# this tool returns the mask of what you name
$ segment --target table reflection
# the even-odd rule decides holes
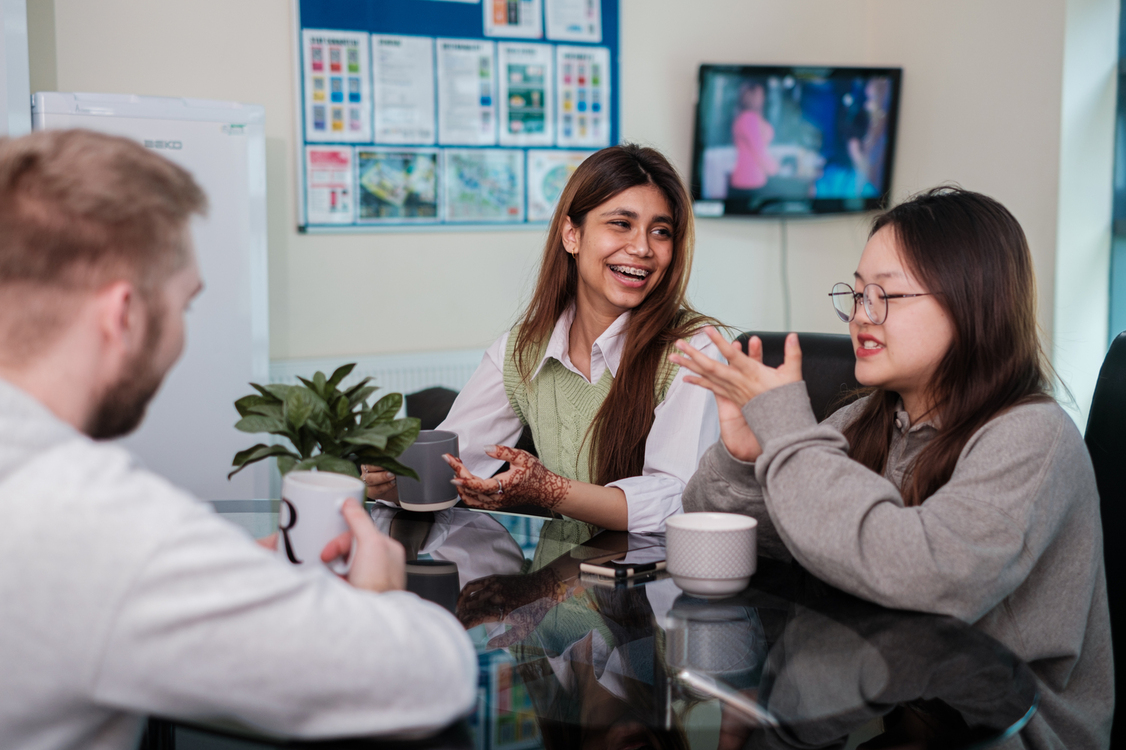
[[[683,594],[665,574],[619,583],[579,573],[580,562],[618,559],[637,563],[663,558],[663,537],[600,531],[586,524],[456,508],[431,514],[378,505],[371,508],[376,525],[404,545],[408,559],[422,567],[446,569],[458,594],[450,605],[476,644],[480,667],[478,708],[465,724],[435,738],[410,740],[411,747],[640,749],[645,748],[842,748],[862,734],[879,735],[858,747],[985,747],[1018,731],[1035,710],[1037,694],[1032,671],[998,643],[954,618],[889,610],[836,591],[795,565],[762,558],[749,588],[730,600],[702,600]],[[178,725],[176,738],[238,736],[243,748],[319,744],[285,743],[231,727]],[[269,501],[236,501],[224,515],[257,533],[269,526],[274,508]],[[351,738],[348,747],[388,747],[388,738]]]
[[[888,610],[831,589],[795,565],[764,560],[750,587],[736,598],[712,602],[685,595],[665,576],[635,585],[616,585],[578,574],[583,560],[631,559],[662,548],[663,538],[594,531],[566,519],[543,522],[534,541],[506,531],[503,517],[456,508],[428,519],[404,521],[401,511],[378,509],[379,524],[399,539],[421,534],[409,524],[433,525],[419,552],[439,558],[466,561],[456,614],[476,638],[483,661],[511,659],[512,690],[527,696],[523,713],[513,707],[512,725],[520,728],[501,737],[487,736],[481,746],[500,747],[510,738],[549,748],[692,747],[691,716],[705,703],[720,701],[720,723],[708,733],[729,747],[841,747],[850,734],[882,717],[888,730],[872,747],[919,741],[938,747],[971,747],[1015,732],[1034,711],[1037,690],[1030,670],[997,642],[952,618]],[[502,710],[477,718],[478,725],[501,721]],[[530,734],[529,712],[540,737],[537,744]]]

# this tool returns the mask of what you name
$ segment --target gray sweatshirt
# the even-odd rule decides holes
[[[913,460],[937,432],[930,422],[911,425],[906,411],[899,412],[883,477],[849,458],[841,429],[859,414],[863,400],[837,411],[819,426],[811,410],[804,381],[764,393],[744,406],[743,414],[764,450],[754,464],[734,459],[720,440],[707,451],[683,496],[684,511],[722,511],[748,514],[759,520],[759,554],[796,559],[810,572],[840,589],[888,607],[951,615],[971,624],[1000,641],[1030,665],[1040,682],[1040,710],[1009,748],[1108,748],[1114,699],[1112,654],[1098,495],[1092,466],[1082,438],[1072,421],[1054,401],[1019,406],[997,416],[972,436],[962,451],[950,481],[918,507],[905,508],[898,488]]]
[[[92,441],[58,419],[31,397],[0,379],[0,748],[109,750],[135,748],[143,714],[192,719],[232,719],[278,734],[311,737],[437,729],[465,714],[476,701],[477,659],[465,629],[444,609],[405,592],[373,593],[355,590],[321,568],[305,570],[283,563],[201,502],[137,465],[122,447]]]

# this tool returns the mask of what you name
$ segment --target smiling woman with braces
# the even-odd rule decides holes
[[[632,145],[607,148],[588,157],[573,174],[561,196],[548,235],[535,292],[518,325],[495,341],[440,428],[458,433],[460,459],[450,457],[461,499],[471,506],[493,508],[533,504],[598,527],[645,532],[663,531],[665,518],[681,511],[681,494],[703,451],[718,435],[715,407],[709,395],[684,382],[684,373],[666,360],[676,340],[688,337],[708,355],[716,356],[715,348],[700,329],[710,321],[689,307],[686,296],[694,238],[692,203],[678,173],[658,151]],[[537,455],[514,448],[525,426],[530,430]]]

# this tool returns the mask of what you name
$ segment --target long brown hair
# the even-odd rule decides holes
[[[534,294],[523,316],[515,347],[517,370],[526,382],[535,364],[531,360],[538,345],[549,338],[558,319],[575,300],[578,286],[577,262],[564,248],[562,237],[566,218],[580,229],[590,211],[624,191],[642,185],[654,185],[662,194],[672,210],[673,253],[668,269],[652,292],[631,312],[619,371],[587,434],[592,441],[590,474],[599,485],[642,473],[645,443],[653,422],[656,405],[655,381],[671,344],[689,335],[707,321],[687,304],[686,293],[693,253],[694,225],[690,196],[674,167],[655,149],[628,144],[602,149],[584,160],[566,184],[551,222]]]
[[[1017,404],[1046,397],[1050,387],[1046,360],[1037,335],[1035,278],[1030,251],[1022,228],[1007,208],[987,196],[957,188],[939,187],[922,193],[875,218],[869,237],[886,227],[894,233],[903,262],[952,318],[955,336],[929,383],[929,393],[940,428],[936,437],[920,452],[901,490],[906,506],[919,506],[950,479],[960,453],[971,436],[996,415]],[[853,459],[882,474],[887,461],[898,396],[877,387],[859,417],[844,429]]]

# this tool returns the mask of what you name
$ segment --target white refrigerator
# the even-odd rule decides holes
[[[234,453],[266,438],[237,431],[233,425],[239,419],[232,402],[252,391],[248,382],[268,383],[269,361],[266,194],[264,110],[261,106],[218,101],[80,93],[36,93],[32,99],[32,129],[83,128],[132,138],[189,170],[208,195],[209,209],[206,218],[193,220],[192,231],[205,289],[188,312],[186,349],[153,401],[139,430],[119,441],[151,469],[205,500],[268,498],[270,465],[261,461],[227,481]]]

